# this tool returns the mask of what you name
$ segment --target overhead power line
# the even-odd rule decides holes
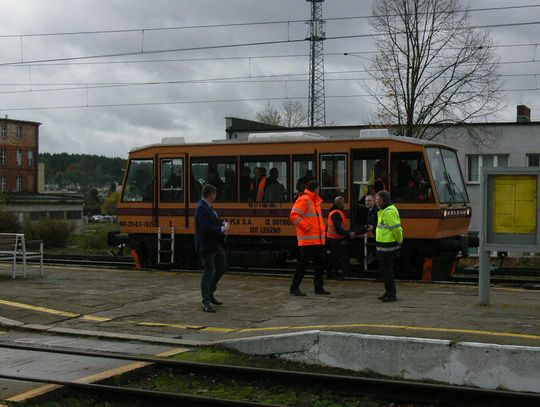
[[[205,100],[183,101],[149,102],[117,103],[88,104],[56,106],[27,107],[11,108],[0,108],[1,111],[52,110],[90,108],[130,107],[143,106],[175,105],[186,104],[228,103],[261,101],[265,102],[289,100],[307,100],[307,97],[295,97],[290,96],[286,97],[276,97],[254,98],[226,99],[211,99]],[[353,94],[351,95],[327,95],[326,99],[357,98],[370,97],[374,95],[366,94]],[[501,92],[538,92],[540,88],[517,88],[515,89],[502,89]]]
[[[140,50],[136,51],[115,53],[68,57],[56,58],[52,58],[0,63],[0,66],[15,66],[25,64],[37,64],[49,62],[71,61],[76,60],[92,59],[151,54],[192,51],[220,49],[237,48],[256,46],[274,45],[281,44],[298,43],[308,41],[305,39],[288,39],[286,40],[262,41],[258,42],[227,44],[178,48],[155,50]],[[540,21],[529,21],[531,22],[510,23],[487,25],[472,27],[470,28],[493,28],[504,27],[521,26],[540,25]],[[369,33],[364,34],[357,34],[326,37],[325,40],[333,40],[359,38],[366,38],[380,36],[383,34]]]
[[[261,75],[251,76],[243,76],[199,79],[158,81],[130,82],[77,83],[15,83],[9,84],[0,82],[0,86],[64,86],[53,88],[39,88],[19,90],[0,91],[0,94],[16,94],[84,90],[88,91],[98,89],[145,86],[156,86],[186,84],[216,84],[277,83],[300,82],[308,82],[308,79],[288,79],[289,77],[308,76],[308,73],[294,73],[290,74]],[[358,77],[350,78],[326,78],[326,81],[339,82],[346,82],[371,81],[376,79],[369,77],[362,78]],[[535,77],[540,76],[540,73],[517,73],[513,74],[500,74],[499,77]],[[348,71],[331,71],[327,72],[328,75],[370,72],[366,70]]]
[[[293,20],[285,20],[263,21],[231,23],[195,25],[176,26],[166,27],[156,27],[125,29],[95,30],[77,31],[66,31],[46,33],[12,34],[6,34],[0,35],[0,38],[23,38],[34,37],[57,36],[82,35],[111,34],[131,33],[140,32],[173,31],[177,30],[219,28],[249,26],[272,25],[300,23],[305,23],[306,19],[297,19]],[[539,8],[540,4],[529,4],[525,5],[504,6],[496,7],[466,8],[447,13],[464,12],[476,12],[499,11],[524,9]],[[361,15],[359,16],[350,16],[325,18],[325,21],[337,21],[373,18],[373,15]],[[389,17],[399,16],[396,14],[384,15]]]

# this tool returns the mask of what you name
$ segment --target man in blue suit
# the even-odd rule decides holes
[[[199,256],[202,270],[201,289],[203,308],[204,312],[216,312],[212,305],[221,305],[222,303],[215,298],[214,293],[216,291],[218,282],[226,270],[226,259],[223,246],[229,230],[229,224],[226,222],[222,222],[217,213],[212,206],[216,199],[217,193],[217,188],[209,184],[205,184],[202,189],[202,197],[199,201],[195,213],[195,242],[196,250]]]

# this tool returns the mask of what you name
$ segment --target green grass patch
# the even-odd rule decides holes
[[[66,247],[57,249],[51,249],[46,251],[47,253],[54,254],[66,254],[64,253],[83,255],[112,255],[118,253],[118,248],[107,246],[107,236],[109,231],[115,231],[119,230],[118,224],[96,223],[84,224],[82,232],[81,234],[72,233],[69,238]],[[124,250],[124,255],[129,255],[129,249],[127,246]]]

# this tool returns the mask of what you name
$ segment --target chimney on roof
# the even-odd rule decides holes
[[[517,123],[527,123],[531,121],[530,116],[530,108],[524,105],[518,105],[517,108]]]

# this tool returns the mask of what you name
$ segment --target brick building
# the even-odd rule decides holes
[[[14,120],[7,118],[0,118],[0,192],[15,192],[38,193],[38,161],[39,129],[40,123],[27,121]]]

